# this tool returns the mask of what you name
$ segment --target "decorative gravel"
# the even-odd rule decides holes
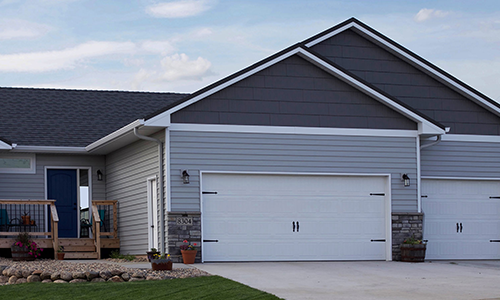
[[[35,261],[15,262],[12,259],[0,258],[0,285],[24,283],[25,282],[53,282],[57,283],[96,282],[112,281],[117,282],[149,280],[160,280],[204,276],[210,276],[210,274],[195,268],[175,268],[170,271],[154,271],[150,268],[145,269],[135,268],[128,268],[119,264],[119,262],[130,262],[126,260],[110,259],[98,262],[80,263],[47,259],[39,259]],[[148,261],[138,258],[131,263],[143,263]]]

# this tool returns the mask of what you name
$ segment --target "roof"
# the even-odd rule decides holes
[[[49,89],[25,88],[0,88],[0,102],[2,106],[0,113],[0,135],[5,143],[21,145],[40,146],[83,147],[119,129],[136,120],[144,117],[186,96],[188,94],[111,91],[79,90]]]

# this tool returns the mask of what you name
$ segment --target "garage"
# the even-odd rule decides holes
[[[422,209],[424,213],[424,238],[428,240],[426,259],[500,259],[500,183],[496,181],[476,180],[452,180],[422,179]]]
[[[388,176],[353,176],[250,174],[202,173],[202,233],[203,261],[296,261],[341,260],[391,260],[390,209],[390,193]]]

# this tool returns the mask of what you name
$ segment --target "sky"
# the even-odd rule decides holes
[[[500,103],[500,0],[467,1],[343,0],[336,1],[296,0],[254,0],[250,1],[230,0],[193,0],[171,1],[133,0],[0,0],[0,87],[24,87],[167,92],[184,92],[191,93],[313,35],[354,17],[426,59]]]

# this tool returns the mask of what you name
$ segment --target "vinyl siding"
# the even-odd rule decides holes
[[[411,178],[416,178],[417,169],[416,160],[416,138],[406,137],[363,137],[279,134],[243,133],[196,132],[171,131],[171,160],[171,193],[172,211],[200,211],[200,171],[278,172],[301,173],[343,173],[392,174],[392,209],[396,212],[417,212],[417,191],[416,180],[412,181],[412,185],[405,188],[400,179],[401,173],[408,173]],[[190,176],[190,185],[183,184],[180,175],[181,169],[188,169]]]
[[[500,143],[474,142],[443,141],[436,145],[426,148],[421,151],[421,168],[422,176],[453,177],[500,178]]]
[[[357,128],[392,129],[399,129],[416,130],[417,124],[388,107],[306,61],[296,55],[275,64],[173,114],[172,123],[224,124],[314,127]]]
[[[97,181],[96,170],[101,169],[105,174],[105,160],[104,156],[77,155],[47,154],[36,154],[36,174],[16,174],[0,173],[0,199],[45,199],[45,166],[54,167],[92,167],[92,199],[105,199],[105,186],[103,181]]]
[[[114,200],[118,200],[119,214],[118,223],[121,253],[130,254],[144,254],[148,249],[148,236],[147,187],[147,179],[151,177],[158,176],[158,147],[157,143],[141,140],[113,152],[106,156],[106,195],[108,199]],[[164,131],[160,131],[151,136],[164,141]]]
[[[415,66],[406,62],[372,42],[361,33],[353,28],[332,37],[312,47],[313,50],[391,95],[396,97],[401,101],[431,118],[451,128],[451,133],[458,134],[472,134],[495,135],[500,134],[500,118],[477,104],[472,100],[465,97],[423,72]]]

